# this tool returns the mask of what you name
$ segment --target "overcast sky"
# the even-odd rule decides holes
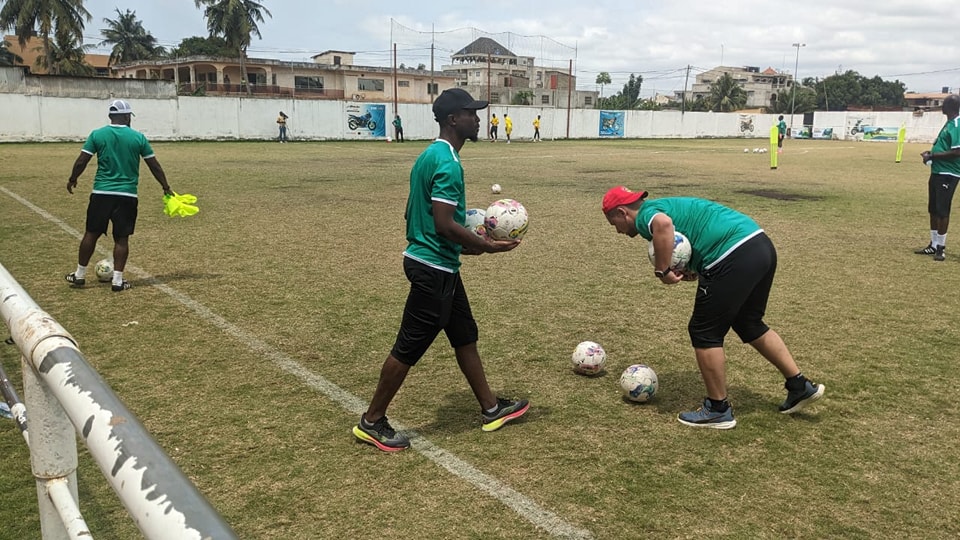
[[[434,42],[436,68],[448,63],[451,52],[483,34],[458,29],[474,28],[491,34],[512,33],[493,37],[515,52],[543,58],[545,64],[565,69],[573,58],[579,89],[596,89],[597,72],[608,71],[614,82],[605,93],[618,91],[631,73],[644,76],[643,96],[682,90],[689,65],[691,84],[695,74],[719,65],[768,67],[794,74],[795,64],[800,78],[830,76],[838,71],[855,70],[861,75],[905,82],[908,91],[937,92],[945,86],[956,92],[960,85],[960,46],[957,3],[946,0],[802,0],[698,0],[616,1],[610,0],[488,1],[460,3],[414,0],[388,2],[348,0],[259,0],[273,14],[260,26],[262,41],[255,38],[248,53],[250,57],[309,61],[312,55],[327,50],[356,51],[356,64],[391,66],[391,42],[397,42],[399,62],[430,64],[429,44]],[[87,44],[100,42],[104,18],[116,19],[115,7],[134,10],[146,29],[168,48],[186,37],[207,35],[206,22],[193,0],[85,0],[84,5],[93,18],[84,30]],[[424,33],[402,30],[401,26]]]

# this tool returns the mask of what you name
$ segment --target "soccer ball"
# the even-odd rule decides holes
[[[528,225],[528,214],[523,205],[514,199],[501,199],[491,204],[485,211],[485,226],[488,236],[496,240],[520,239],[526,234]]]
[[[112,262],[108,259],[103,259],[97,262],[94,269],[98,279],[101,282],[108,282],[112,281],[114,268]]]
[[[683,270],[689,262],[692,256],[692,247],[686,236],[675,230],[674,241],[674,248],[670,268],[677,270]],[[651,263],[655,265],[655,250],[652,240],[648,245],[648,256]]]
[[[572,355],[572,361],[573,369],[576,373],[586,375],[595,375],[601,371],[605,362],[606,354],[603,348],[597,343],[590,341],[585,341],[578,344]]]
[[[500,185],[501,184],[496,183],[491,186],[491,192],[494,194],[500,194],[502,189]]]
[[[755,153],[759,153],[760,149],[758,148],[754,148],[753,151]]]
[[[749,153],[751,151],[747,148],[746,148],[742,151],[745,153]]]
[[[658,378],[653,369],[643,364],[636,364],[630,366],[624,370],[619,380],[622,391],[625,398],[631,401],[643,403],[648,401],[654,397],[658,388]]]
[[[471,208],[466,211],[465,221],[464,226],[480,237],[486,237],[486,231],[484,223],[485,217],[485,211],[478,208]]]

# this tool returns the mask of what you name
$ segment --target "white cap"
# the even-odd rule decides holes
[[[131,105],[127,102],[123,100],[114,100],[110,103],[109,110],[109,114],[134,114]]]

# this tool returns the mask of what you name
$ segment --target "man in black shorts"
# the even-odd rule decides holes
[[[134,232],[137,216],[140,157],[142,157],[153,175],[160,184],[165,195],[173,195],[163,170],[145,136],[129,127],[133,113],[130,103],[123,100],[114,100],[109,104],[108,112],[111,124],[91,132],[73,166],[72,173],[67,183],[67,190],[71,195],[92,156],[97,154],[97,170],[87,210],[86,229],[79,248],[77,269],[64,277],[74,287],[82,287],[85,283],[86,268],[94,252],[99,237],[106,234],[109,223],[113,224],[114,251],[114,273],[112,279],[112,290],[118,292],[130,289],[130,283],[122,278],[129,251],[129,238]]]
[[[399,332],[393,348],[382,366],[378,384],[369,407],[352,431],[356,438],[387,452],[402,450],[410,446],[408,437],[395,431],[385,416],[387,407],[399,389],[411,367],[416,364],[442,329],[454,350],[458,364],[480,405],[483,431],[493,431],[525,413],[530,406],[526,400],[513,401],[496,397],[489,387],[477,348],[478,331],[460,275],[460,254],[473,255],[510,251],[520,243],[516,240],[500,241],[479,237],[464,226],[466,207],[465,189],[459,153],[466,140],[477,141],[480,124],[476,111],[487,107],[487,102],[474,100],[466,91],[457,88],[444,91],[433,104],[433,111],[440,128],[440,136],[418,157],[410,176],[410,192],[405,213],[408,245],[404,253],[403,267],[410,287]]]
[[[938,135],[931,150],[923,152],[921,156],[924,163],[931,166],[931,173],[928,182],[928,211],[930,215],[930,245],[914,252],[918,254],[933,255],[934,261],[944,261],[946,237],[953,195],[960,180],[960,95],[953,94],[944,99],[942,106],[942,113],[947,116],[947,120]]]

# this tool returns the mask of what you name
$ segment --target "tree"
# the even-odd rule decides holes
[[[251,93],[250,86],[246,84],[248,79],[245,63],[246,52],[253,34],[262,39],[258,24],[264,22],[263,14],[272,17],[270,13],[262,4],[252,0],[195,0],[195,4],[198,9],[203,5],[208,30],[211,36],[221,36],[226,40],[227,46],[239,52],[241,75],[241,84],[246,85],[247,93]]]
[[[228,47],[226,41],[221,37],[200,37],[194,36],[182,40],[178,46],[171,49],[166,56],[170,58],[186,57],[191,56],[200,56],[223,57],[232,58],[236,57],[236,51]]]
[[[43,55],[37,60],[39,65],[44,57],[43,64],[50,66],[50,73],[57,74],[61,62],[50,60],[52,46],[51,35],[61,44],[72,43],[82,43],[84,24],[92,18],[83,5],[83,0],[7,0],[0,12],[0,30],[13,30],[21,46],[25,47],[31,37],[37,36],[41,39]]]
[[[820,90],[826,89],[826,93],[817,92],[817,107],[825,109],[828,101],[830,110],[845,110],[850,106],[869,108],[895,108],[904,106],[905,102],[904,96],[905,85],[898,80],[894,81],[884,81],[878,76],[867,78],[852,70],[848,70],[842,74],[838,73],[821,80],[819,86]],[[803,82],[809,86],[811,81],[808,79]]]
[[[68,33],[56,32],[53,42],[47,44],[45,54],[37,58],[36,63],[38,67],[44,68],[50,73],[72,76],[95,76],[95,70],[86,60],[86,50],[93,47],[84,45],[76,40],[74,36]]]
[[[624,85],[621,91],[614,95],[607,98],[602,98],[598,99],[598,107],[602,108],[620,110],[628,110],[637,108],[640,103],[639,96],[643,80],[642,76],[631,74],[628,80]]]
[[[515,105],[531,105],[534,97],[534,92],[531,90],[520,90],[514,93],[512,98],[511,103]]]
[[[722,112],[730,112],[742,109],[745,105],[748,97],[746,92],[740,84],[731,76],[729,72],[725,72],[722,76],[712,83],[710,87],[710,95],[708,100],[712,110]]]
[[[423,63],[419,63],[416,69],[422,71],[426,69],[426,65]]]
[[[796,87],[796,94],[794,97],[793,90],[772,95],[771,104],[765,108],[765,112],[772,114],[784,114],[812,112],[818,109],[817,101],[818,97],[815,89],[806,86]]]
[[[10,45],[5,39],[0,44],[0,66],[12,66],[23,63],[23,59],[8,49]]]
[[[101,30],[101,34],[105,38],[99,45],[111,45],[112,49],[109,61],[111,65],[115,64],[155,58],[162,56],[165,52],[163,47],[157,45],[157,40],[143,28],[142,22],[137,19],[135,12],[128,9],[123,13],[116,7],[116,12],[118,16],[116,20],[106,18],[102,19],[109,27]]]
[[[601,89],[599,98],[602,99],[603,97],[603,91],[604,85],[611,84],[612,82],[611,78],[608,72],[600,72],[596,78],[596,84],[600,85]]]

